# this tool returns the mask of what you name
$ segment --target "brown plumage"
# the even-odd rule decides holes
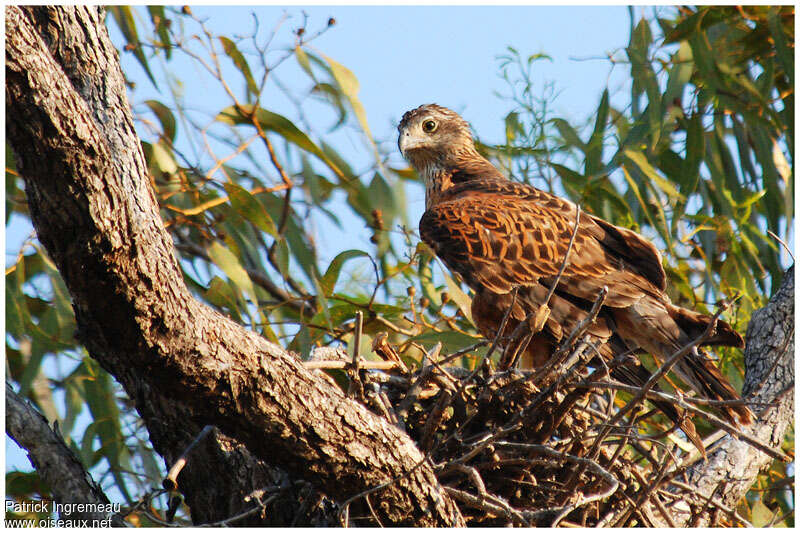
[[[475,292],[472,307],[473,319],[483,335],[493,339],[517,289],[517,295],[503,338],[542,304],[563,262],[576,220],[576,205],[535,188],[508,180],[475,150],[468,124],[453,111],[431,103],[405,113],[399,126],[399,149],[426,182],[426,211],[420,221],[420,235],[452,271],[457,273]],[[587,313],[604,285],[609,290],[602,310],[588,332],[592,339],[604,342],[601,354],[608,359],[627,351],[649,353],[662,362],[702,333],[711,322],[711,317],[673,305],[665,292],[666,278],[659,253],[653,244],[631,230],[619,227],[583,212],[565,271],[550,301],[550,314],[539,337],[529,346],[522,360],[523,365],[535,367],[545,363],[552,349]],[[716,367],[700,350],[693,350],[674,367],[675,373],[701,396],[717,400],[738,400],[738,395]],[[743,346],[743,338],[721,319],[704,345]],[[629,384],[642,385],[650,375],[638,362],[615,370],[612,376]],[[665,402],[657,404],[673,420],[684,418],[683,430],[702,449],[692,424],[673,406]],[[722,409],[728,419],[749,424],[752,415],[745,406],[733,406]]]

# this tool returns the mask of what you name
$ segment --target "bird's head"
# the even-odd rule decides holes
[[[466,153],[476,152],[468,123],[452,110],[435,104],[426,104],[405,113],[398,127],[399,134],[398,147],[405,158],[419,171],[433,166],[440,167],[448,167],[455,164],[454,159]]]

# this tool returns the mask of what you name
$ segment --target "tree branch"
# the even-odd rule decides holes
[[[5,399],[6,409],[6,432],[19,446],[27,451],[29,459],[41,478],[51,489],[54,498],[58,503],[97,504],[99,509],[110,506],[109,500],[103,491],[92,479],[72,450],[68,447],[59,434],[50,427],[45,417],[26,401],[14,392],[11,386],[7,382]],[[60,515],[61,519],[74,521],[87,520],[91,523],[102,522],[110,518],[115,526],[124,526],[124,522],[118,514],[106,513],[96,510],[64,512]]]
[[[149,187],[146,164],[133,125],[116,54],[102,25],[102,11],[94,8],[6,8],[6,93],[9,139],[26,186],[32,221],[42,242],[59,269],[72,296],[80,338],[94,358],[121,383],[143,417],[157,450],[171,463],[205,424],[214,425],[246,445],[251,453],[296,475],[311,478],[325,493],[343,498],[399,478],[380,492],[380,504],[374,509],[383,523],[428,526],[463,525],[463,518],[426,463],[412,471],[423,457],[409,437],[304,368],[299,359],[192,298],[183,281],[170,236],[164,228],[153,191]],[[51,53],[50,47],[72,46],[80,60]],[[37,29],[31,19],[49,21]]]

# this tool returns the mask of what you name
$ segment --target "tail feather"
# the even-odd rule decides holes
[[[678,365],[679,375],[686,380],[692,383],[697,392],[712,400],[725,401],[731,401],[740,400],[740,396],[736,392],[725,377],[721,373],[713,361],[700,350],[688,354]],[[734,424],[747,425],[753,421],[753,415],[750,409],[745,405],[719,406],[720,411],[724,417]]]
[[[690,339],[694,339],[702,335],[711,323],[714,317],[706,315],[670,304],[667,304],[667,310],[670,316],[687,335]],[[710,337],[701,344],[705,346],[729,346],[739,348],[744,348],[744,341],[740,334],[735,331],[727,322],[718,319],[712,332]]]
[[[698,393],[712,400],[725,401],[740,400],[739,396],[714,363],[701,350],[696,349],[684,357],[676,366],[674,371]],[[713,317],[668,304],[667,311],[676,324],[683,330],[689,339],[695,339],[703,334],[712,322]],[[709,338],[702,343],[703,346],[727,346],[744,348],[744,340],[726,321],[717,320]],[[746,405],[733,405],[731,406],[720,406],[720,411],[731,423],[746,425],[752,422],[753,414]]]

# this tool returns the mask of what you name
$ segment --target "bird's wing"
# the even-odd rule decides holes
[[[516,286],[529,286],[540,282],[548,285],[553,281],[563,262],[574,227],[576,208],[571,203],[533,188],[516,183],[487,180],[454,188],[424,214],[420,222],[420,234],[452,271],[459,273],[472,288],[484,288],[497,293],[506,293]],[[600,224],[594,216],[582,215],[568,263],[558,288],[560,293],[590,301],[594,300],[603,286],[610,287],[605,304],[614,307],[626,307],[646,294],[659,295],[664,276],[658,253],[653,246],[634,233],[606,223]]]

